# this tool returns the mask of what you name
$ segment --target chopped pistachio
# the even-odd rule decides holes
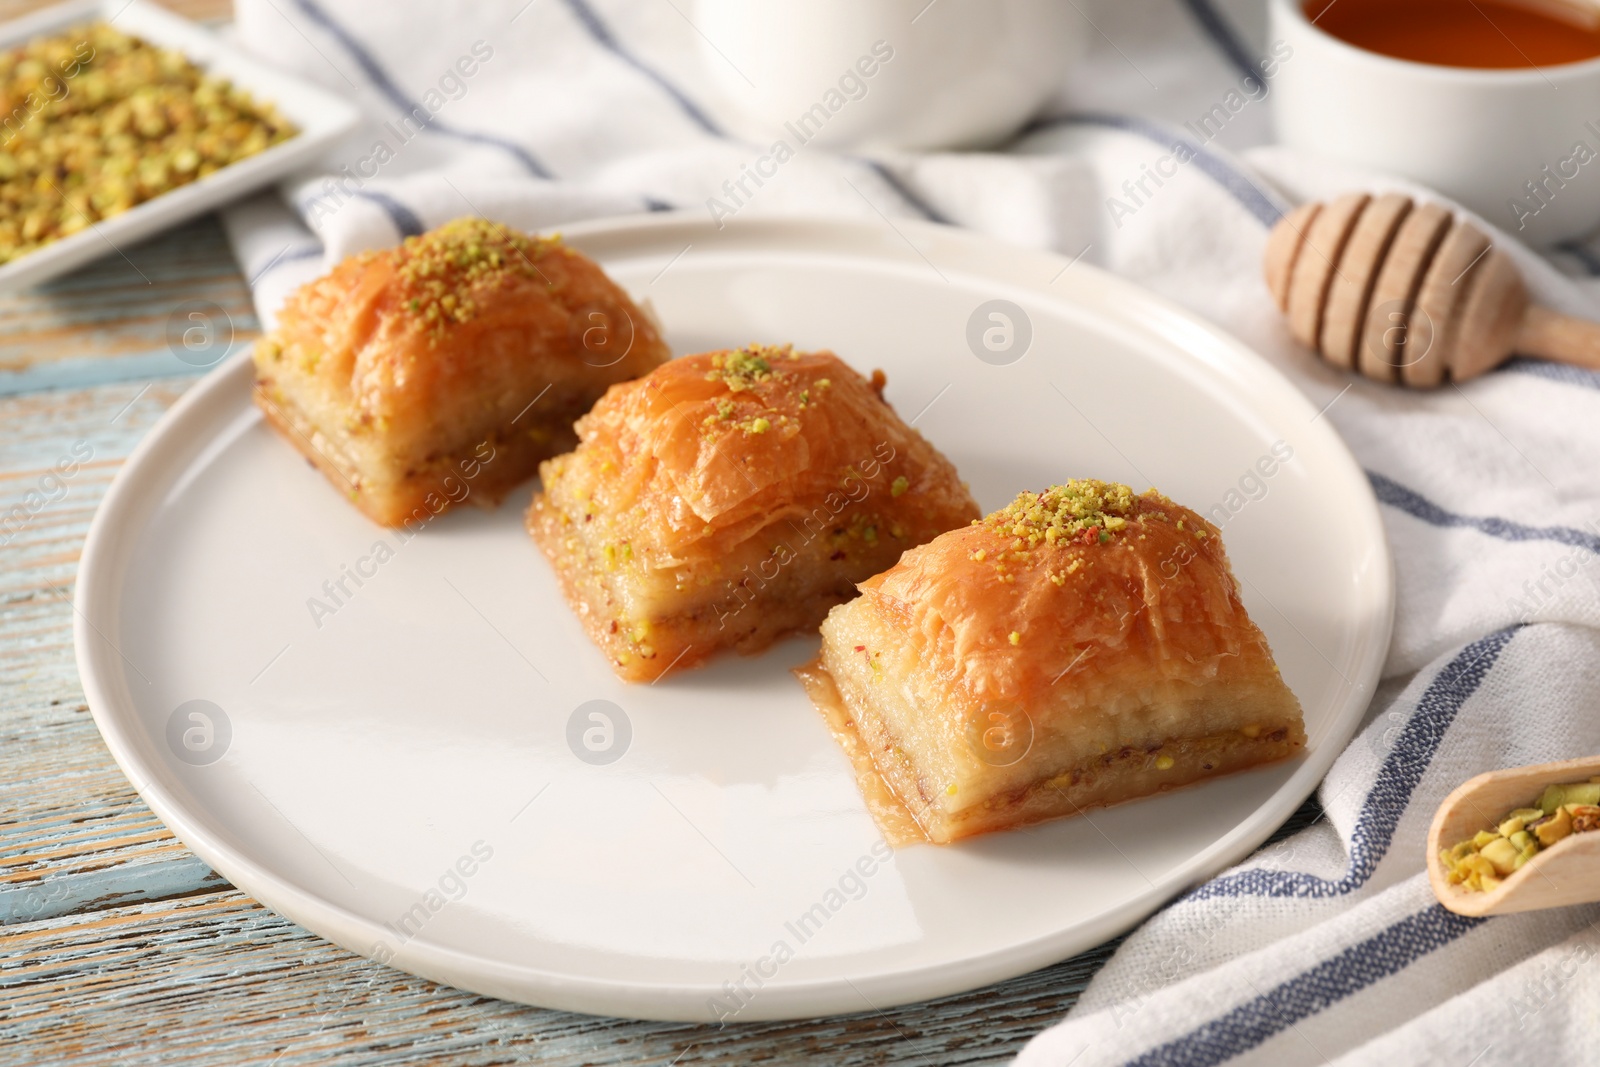
[[[1600,804],[1600,783],[1573,783],[1569,784],[1552,784],[1545,789],[1539,800],[1538,807],[1546,814],[1553,814],[1559,807],[1569,804],[1595,805]]]
[[[258,102],[226,80],[211,76],[177,52],[128,36],[101,20],[35,38],[0,54],[0,99],[9,113],[0,156],[0,264],[269,148],[298,132],[272,105]]]
[[[712,370],[705,375],[708,381],[721,381],[732,393],[750,390],[757,383],[773,378],[772,363],[794,357],[793,346],[750,345],[745,347],[714,355],[711,360]]]
[[[1503,821],[1498,825],[1498,833],[1508,838],[1523,830],[1527,824],[1535,819],[1543,817],[1543,812],[1536,809],[1520,809],[1513,812]]]
[[[1478,831],[1472,838],[1440,851],[1440,860],[1450,883],[1474,892],[1491,890],[1545,849],[1574,834],[1600,829],[1600,806],[1587,802],[1590,796],[1600,799],[1600,781],[1582,783],[1555,784],[1546,788],[1540,798],[1539,806],[1514,809],[1499,821],[1495,829]]]
[[[1092,479],[1073,479],[1064,484],[1050,487],[1042,493],[1024,492],[1004,508],[985,517],[982,521],[1000,532],[1017,538],[1030,548],[1043,542],[1052,546],[1063,540],[1103,544],[1110,540],[1110,529],[1124,529],[1127,519],[1138,514],[1137,499],[1129,486]],[[1115,527],[1111,527],[1111,519],[1124,520]]]
[[[497,287],[516,277],[544,280],[534,260],[560,246],[558,238],[534,238],[487,219],[464,216],[425,233],[406,238],[396,250],[366,255],[389,257],[401,286],[401,302],[410,309],[420,327],[439,336],[453,324],[467,322],[475,317],[480,309],[476,296],[488,288]]]
[[[1502,876],[1509,875],[1516,867],[1516,860],[1520,850],[1507,839],[1498,837],[1482,846],[1479,854],[1493,865],[1497,874]]]
[[[1545,818],[1535,827],[1534,832],[1542,846],[1549,847],[1572,832],[1572,818],[1569,810],[1565,807],[1557,809],[1554,814]]]

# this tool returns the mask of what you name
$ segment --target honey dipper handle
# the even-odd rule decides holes
[[[1513,351],[1520,354],[1553,360],[1600,371],[1600,324],[1563,315],[1545,307],[1531,304],[1527,309],[1515,340]]]

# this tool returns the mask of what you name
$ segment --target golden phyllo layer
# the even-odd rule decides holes
[[[823,625],[822,658],[801,676],[851,753],[864,791],[892,839],[944,842],[1112,804],[1287,757],[1306,743],[1299,705],[1278,672],[1263,634],[1246,614],[1217,527],[1153,490],[1137,496],[1127,485],[1076,479],[1038,493],[1022,493],[1011,505],[905,554],[895,566],[861,584],[862,596],[833,610]]]
[[[652,321],[596,264],[556,238],[530,237],[488,220],[468,217],[408,239],[397,249],[356,255],[292,295],[280,313],[277,328],[255,346],[255,398],[268,420],[369,517],[388,526],[419,523],[464,500],[493,505],[514,485],[531,477],[540,461],[572,446],[572,424],[611,384],[645,374],[671,356]]]
[[[613,387],[578,425],[579,447],[541,467],[543,487],[527,516],[529,530],[551,560],[574,609],[617,673],[628,680],[647,680],[700,663],[720,649],[756,652],[786,634],[814,629],[832,606],[854,595],[855,584],[893,564],[903,551],[974,519],[979,511],[951,464],[884,402],[882,372],[867,380],[830,352],[802,353],[788,347],[752,346],[674,359],[642,379]]]

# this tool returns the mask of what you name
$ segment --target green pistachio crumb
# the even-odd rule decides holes
[[[398,282],[409,297],[403,301],[424,328],[439,336],[453,324],[471,321],[480,310],[476,295],[484,289],[499,286],[517,278],[544,279],[534,261],[559,245],[559,238],[534,238],[483,218],[466,217],[454,220],[425,233],[407,238],[398,249],[383,254],[392,257]]]
[[[1089,479],[1074,479],[1063,485],[1053,486],[1041,493],[1023,492],[1009,505],[985,517],[984,522],[1002,534],[1013,536],[1023,547],[1032,548],[1043,542],[1052,545],[1065,541],[1105,544],[1112,539],[1112,534],[1126,528],[1128,519],[1138,515],[1137,499],[1128,485]]]
[[[750,390],[756,384],[773,378],[772,364],[780,360],[794,358],[792,345],[776,346],[750,345],[745,347],[715,354],[711,358],[712,370],[705,375],[708,381],[721,381],[732,393]]]

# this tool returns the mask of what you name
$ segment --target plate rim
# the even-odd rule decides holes
[[[1062,960],[1130,929],[1181,893],[1245,858],[1277,830],[1315,789],[1354,735],[1378,685],[1392,633],[1397,592],[1393,559],[1377,498],[1344,439],[1327,424],[1316,430],[1359,491],[1363,520],[1379,558],[1369,572],[1377,615],[1359,661],[1362,668],[1325,740],[1251,814],[1177,867],[1098,915],[1048,934],[948,963],[888,969],[850,980],[822,977],[768,986],[739,1015],[739,1021],[809,1018],[860,1012],[865,1006],[887,1007],[970,991]],[[382,939],[382,925],[297,885],[211,835],[161,780],[166,768],[150,769],[139,753],[137,710],[119,706],[114,693],[118,654],[95,622],[116,623],[124,577],[118,553],[130,546],[142,525],[140,488],[163,471],[152,454],[185,441],[181,431],[231,388],[250,374],[248,345],[193,384],[130,451],[96,510],[84,543],[74,593],[74,645],[79,676],[95,723],[124,776],[174,835],[242,892],[319,936],[369,959]],[[705,1003],[722,989],[693,983],[634,982],[624,979],[566,975],[434,943],[419,934],[381,963],[478,994],[557,1010],[665,1021],[713,1022]],[[786,236],[825,245],[841,237],[888,248],[880,223],[828,215],[784,215],[731,221],[719,228],[695,210],[603,217],[559,229],[573,244],[657,240],[673,231],[701,237],[737,229],[737,239],[784,246]],[[1243,341],[1171,300],[1100,268],[1078,262],[1097,282],[1155,308],[1232,353],[1232,366],[1312,417],[1315,407],[1284,374]],[[1071,265],[1066,257],[943,224],[908,220],[892,228],[910,246],[909,232],[928,242],[1060,267]],[[1035,284],[1040,299],[1063,299],[1045,284]],[[916,263],[922,252],[913,245],[904,262]]]

